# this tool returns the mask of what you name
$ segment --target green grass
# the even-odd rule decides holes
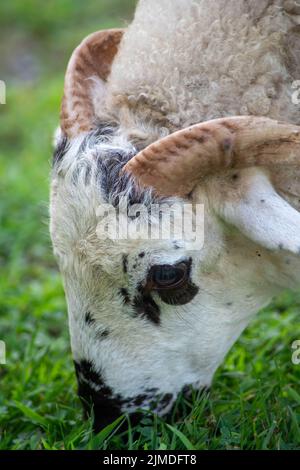
[[[167,422],[147,413],[139,426],[121,434],[118,421],[94,437],[91,432],[91,421],[83,422],[81,406],[76,395],[76,386],[69,341],[66,306],[60,277],[52,255],[48,232],[48,187],[50,167],[52,134],[57,122],[63,83],[63,70],[70,50],[85,34],[102,27],[120,25],[134,2],[85,1],[82,8],[82,2],[47,2],[57,7],[58,20],[50,7],[36,9],[36,1],[1,2],[0,21],[8,28],[14,27],[16,35],[40,42],[39,47],[48,47],[50,54],[42,59],[42,73],[37,79],[26,84],[13,80],[7,82],[7,104],[0,107],[0,339],[5,340],[7,348],[7,365],[0,365],[0,449],[262,449],[300,449],[300,367],[291,363],[291,343],[300,338],[299,317],[300,295],[285,294],[261,313],[238,341],[217,373],[210,395],[194,394],[190,401],[179,397],[172,417]],[[52,56],[56,54],[56,41],[59,60],[55,65]],[[64,44],[62,38],[69,38]],[[4,72],[9,76],[9,68]],[[35,9],[35,18],[31,13]]]

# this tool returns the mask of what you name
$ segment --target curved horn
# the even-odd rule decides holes
[[[300,127],[263,117],[247,116],[238,116],[213,120],[198,124],[176,132],[151,144],[135,156],[125,165],[124,170],[131,173],[142,186],[152,186],[159,194],[168,196],[173,195],[185,196],[193,190],[200,178],[217,172],[222,169],[239,168],[254,166],[271,166],[281,164],[300,164]]]
[[[64,95],[62,102],[61,113],[61,127],[63,132],[70,138],[75,136],[79,133],[88,131],[93,127],[93,123],[95,116],[92,94],[92,87],[95,86],[95,78],[99,79],[105,82],[110,72],[112,62],[116,53],[123,34],[124,30],[120,29],[110,29],[96,32],[88,36],[75,50],[72,55],[68,65],[65,78]]]

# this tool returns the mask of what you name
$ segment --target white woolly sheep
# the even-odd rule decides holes
[[[72,347],[81,397],[89,413],[88,402],[93,406],[96,430],[123,412],[135,412],[140,408],[151,408],[161,415],[169,412],[178,393],[187,386],[209,387],[215,371],[232,345],[259,309],[285,288],[298,288],[300,277],[300,170],[300,108],[292,102],[293,82],[300,77],[300,6],[293,0],[140,0],[132,23],[127,30],[109,30],[92,34],[74,51],[67,70],[59,136],[54,157],[51,198],[51,233],[54,250],[63,276],[68,306]],[[134,228],[142,218],[129,209],[138,202],[149,208],[151,203],[204,205],[204,244],[196,249],[188,241],[174,237],[167,239],[112,239],[98,236],[104,208],[121,205],[118,219]],[[151,225],[159,221],[152,216]],[[123,210],[125,200],[130,207]]]

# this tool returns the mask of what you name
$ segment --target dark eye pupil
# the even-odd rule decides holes
[[[183,266],[161,265],[153,267],[152,273],[152,280],[156,288],[172,287],[172,286],[176,287],[183,281],[185,280],[186,276],[186,271]]]
[[[179,274],[180,277],[180,275],[174,267],[164,266],[160,266],[155,270],[154,275],[154,281],[162,283],[169,283],[175,281]]]

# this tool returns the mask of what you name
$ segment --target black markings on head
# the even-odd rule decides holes
[[[158,402],[156,411],[159,412],[163,411],[165,408],[169,407],[169,406],[174,399],[174,395],[170,393],[166,393],[161,396],[159,402]]]
[[[145,256],[145,252],[141,252],[141,254],[140,252],[138,256],[141,258],[143,258]]]
[[[233,302],[227,302],[226,305],[227,306],[229,307],[233,305]]]
[[[131,398],[124,400],[124,403],[129,404],[141,409],[151,409],[156,411],[154,412],[159,412],[165,409],[170,403],[174,399],[174,395],[171,393],[163,393],[163,394],[159,392],[158,388],[145,389],[145,391],[138,395],[133,398]]]
[[[138,395],[134,398],[133,403],[134,405],[138,407],[142,405],[147,399],[147,394],[141,394],[139,395]]]
[[[53,155],[53,159],[52,161],[53,167],[61,161],[69,149],[70,148],[70,144],[66,136],[63,135],[60,139],[54,150]]]
[[[80,373],[82,377],[82,380],[88,381],[95,385],[101,387],[103,386],[103,382],[101,374],[96,371],[95,370],[91,362],[84,359],[77,363],[75,361],[75,368],[77,376]]]
[[[152,298],[150,294],[144,290],[142,286],[139,286],[137,295],[134,299],[133,305],[136,313],[139,316],[145,317],[149,319],[153,323],[157,325],[161,324],[160,323],[160,310],[158,306]]]
[[[239,178],[239,174],[238,173],[234,173],[232,176],[232,180],[237,180]]]
[[[103,197],[106,202],[111,204],[115,207],[119,206],[120,198],[127,200],[128,206],[137,203],[143,204],[147,206],[153,202],[161,200],[158,196],[154,196],[151,189],[141,189],[134,181],[130,174],[122,171],[127,162],[135,156],[139,150],[128,144],[126,148],[115,146],[114,139],[118,130],[118,126],[114,123],[109,122],[105,123],[100,122],[96,129],[88,133],[81,143],[76,157],[78,162],[73,171],[72,182],[76,185],[80,176],[86,185],[90,184],[93,174],[93,184],[98,185]],[[54,152],[53,161],[54,165],[62,159],[69,147],[66,137],[62,137]],[[82,158],[84,154],[90,153],[89,158]],[[95,171],[91,171],[93,166]]]
[[[136,407],[130,417],[132,423],[137,423],[141,415],[136,412],[139,407],[149,408],[157,406],[161,400],[165,407],[166,397],[171,394],[166,394],[161,396],[156,388],[146,389],[141,394],[131,397],[123,397],[119,394],[113,393],[112,389],[105,384],[101,373],[97,372],[90,361],[86,360],[82,360],[79,362],[74,361],[78,385],[78,394],[83,406],[85,419],[89,418],[93,414],[94,420],[93,426],[94,432],[98,432],[104,427],[111,423],[122,414],[122,406],[126,405],[130,407]]]
[[[143,197],[141,193],[133,183],[130,175],[121,171],[122,169],[129,160],[134,157],[135,153],[129,153],[122,149],[107,149],[104,154],[99,155],[97,162],[98,168],[98,178],[103,196],[107,202],[112,204],[115,208],[119,205],[120,197],[126,195],[129,205],[136,203],[142,203]]]
[[[88,312],[90,311],[86,312],[85,316],[84,319],[85,317],[85,322],[89,325],[91,325],[95,323],[95,319],[92,317],[90,312]]]
[[[123,272],[126,274],[128,270],[128,255],[123,255],[122,260]]]
[[[119,292],[122,297],[122,299],[125,304],[129,304],[130,302],[130,297],[127,289],[125,288],[121,288]]]
[[[143,189],[136,185],[130,174],[122,171],[124,165],[137,154],[138,150],[132,147],[125,148],[117,147],[109,147],[112,135],[116,134],[117,128],[115,127],[112,132],[105,135],[103,133],[103,128],[99,130],[95,138],[95,131],[89,139],[93,140],[88,144],[90,148],[102,142],[109,144],[104,148],[99,147],[99,153],[96,157],[97,161],[97,177],[103,196],[107,202],[111,204],[116,208],[119,204],[121,197],[126,197],[129,206],[136,203],[144,204],[151,198],[152,191]]]
[[[97,331],[96,334],[97,339],[101,339],[101,340],[106,338],[108,337],[110,333],[109,329],[105,328],[105,329]]]
[[[158,412],[163,412],[166,408],[170,408],[176,397],[173,393],[161,393],[157,387],[147,388],[137,395],[129,397],[124,397],[119,394],[114,392],[105,382],[101,373],[96,370],[90,361],[86,360],[82,360],[79,362],[74,362],[78,385],[78,394],[82,402],[86,418],[94,414],[94,423],[93,427],[95,432],[99,432],[104,427],[112,422],[121,415],[124,410],[129,409],[133,409],[130,415],[130,419],[132,423],[137,424],[142,415],[137,412],[139,408],[149,409]],[[193,385],[185,385],[182,390],[183,395],[192,393],[193,389]],[[207,392],[206,387],[202,391]]]
[[[104,427],[109,424],[121,415],[121,408],[122,402],[119,395],[114,395],[110,387],[106,386],[100,373],[96,372],[93,367],[91,361],[83,360],[79,363],[74,361],[78,385],[78,394],[81,400],[85,414],[85,418],[88,418],[93,412],[94,418],[93,428],[95,432],[99,432]]]
[[[105,328],[101,329],[97,329],[95,332],[95,335],[97,339],[102,339],[106,338],[109,334],[109,329]],[[85,314],[84,318],[87,325],[91,326],[95,324],[95,317],[94,319],[89,311]]]
[[[81,154],[89,150],[92,150],[97,144],[101,143],[108,144],[111,138],[115,133],[117,129],[116,124],[109,122],[111,123],[99,123],[96,129],[87,134],[80,146],[78,153]]]
[[[265,199],[261,199],[260,201],[261,203],[265,203]]]

